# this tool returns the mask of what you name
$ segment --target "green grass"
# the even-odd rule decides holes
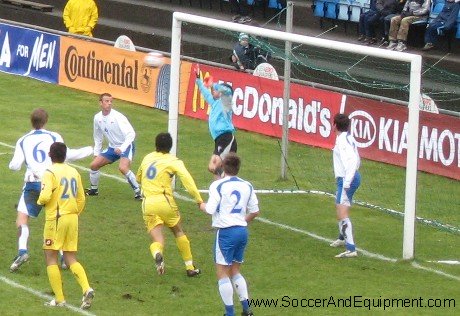
[[[459,235],[436,227],[416,224],[416,262],[425,267],[448,274],[453,278],[414,268],[411,263],[402,261],[390,262],[363,255],[351,260],[338,260],[333,257],[339,250],[328,247],[326,242],[310,237],[308,232],[331,240],[337,236],[333,198],[322,195],[260,195],[261,217],[276,224],[255,221],[250,228],[250,240],[243,272],[248,281],[251,297],[255,299],[289,299],[344,299],[355,296],[369,299],[418,298],[455,299],[456,308],[389,308],[393,315],[458,315],[460,302],[460,267],[428,262],[434,260],[460,260]],[[149,238],[144,228],[139,205],[127,183],[102,176],[99,197],[89,197],[80,224],[79,260],[86,268],[90,282],[97,292],[91,312],[100,315],[216,315],[224,313],[217,289],[211,251],[213,236],[209,218],[202,214],[193,203],[178,199],[186,232],[191,242],[195,262],[204,272],[199,278],[187,278],[172,234],[166,230],[166,275],[157,277],[148,248]],[[0,110],[2,114],[2,132],[0,142],[11,145],[30,128],[29,115],[34,107],[44,107],[51,114],[47,129],[59,131],[70,147],[92,145],[92,117],[99,109],[96,95],[43,83],[31,79],[0,74]],[[241,176],[251,181],[257,189],[314,189],[334,193],[331,151],[295,144],[289,145],[290,171],[288,180],[279,180],[280,149],[276,139],[238,130],[239,153],[243,160]],[[2,189],[0,195],[3,207],[0,217],[0,276],[42,293],[50,293],[41,246],[42,240],[43,216],[30,221],[31,234],[30,245],[31,260],[14,275],[7,271],[16,251],[15,205],[21,191],[23,172],[12,172],[8,168],[13,149],[0,145],[0,160]],[[395,259],[401,258],[403,218],[365,207],[353,206],[352,217],[357,245],[372,253]],[[458,211],[460,182],[419,172],[417,214],[456,227],[460,227],[460,215]],[[404,168],[364,160],[361,169],[364,183],[355,196],[358,200],[402,211],[404,202]],[[206,168],[213,145],[204,121],[180,117],[178,152],[201,189],[207,188],[212,179]],[[114,106],[129,118],[137,133],[137,150],[133,168],[135,172],[142,157],[153,149],[153,141],[156,133],[167,130],[167,113],[117,100]],[[68,310],[51,310],[43,306],[44,299],[0,281],[0,315],[56,315],[74,313]],[[366,308],[316,307],[272,307],[254,307],[255,315],[370,314]],[[81,296],[80,289],[69,271],[64,271],[64,289],[68,303],[78,306]],[[115,164],[102,169],[107,174],[120,176]],[[75,164],[87,168],[90,162],[88,158]],[[81,171],[84,183],[88,184],[88,172]],[[178,190],[181,195],[188,196],[179,183]],[[372,309],[372,313],[383,311],[383,307]]]

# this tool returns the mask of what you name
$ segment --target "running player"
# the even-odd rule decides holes
[[[253,315],[249,308],[249,298],[247,284],[245,279],[240,271],[240,267],[243,262],[245,249],[248,241],[248,231],[247,226],[259,213],[258,200],[254,192],[253,186],[249,182],[237,177],[240,167],[240,159],[235,153],[230,153],[224,158],[223,162],[224,178],[214,181],[209,188],[209,198],[207,203],[200,206],[200,209],[206,213],[212,215],[212,226],[217,229],[216,238],[214,249],[214,257],[218,281],[218,287],[221,298],[225,306],[225,316],[234,316],[233,295],[235,289],[243,309],[243,316]]]
[[[176,243],[185,265],[187,276],[192,277],[200,274],[200,270],[194,266],[192,256],[190,244],[189,240],[183,231],[181,223],[181,217],[176,203],[173,196],[171,178],[176,175],[180,178],[183,184],[199,206],[203,201],[193,179],[181,160],[169,153],[172,147],[172,136],[168,133],[161,133],[156,136],[155,143],[156,149],[157,150],[145,156],[137,172],[137,180],[141,185],[143,198],[142,209],[144,222],[152,240],[150,247],[151,253],[155,261],[158,274],[162,275],[165,272],[163,251],[165,242],[162,230],[165,225],[170,228],[176,239]]]
[[[48,121],[48,114],[43,108],[38,108],[33,110],[30,118],[33,129],[18,140],[16,144],[13,157],[9,164],[11,170],[19,171],[24,163],[26,167],[23,190],[18,203],[16,225],[18,229],[18,253],[14,259],[10,267],[11,272],[17,271],[22,264],[29,260],[29,256],[28,248],[29,230],[28,221],[30,217],[35,218],[39,215],[41,208],[36,202],[40,193],[42,176],[45,171],[52,163],[48,155],[51,144],[57,141],[63,142],[61,135],[55,132],[46,130],[45,127]],[[93,150],[92,147],[89,146],[78,149],[69,149],[67,159],[70,161],[84,158],[90,156]]]
[[[90,287],[85,270],[76,258],[78,242],[78,231],[79,215],[83,211],[85,204],[85,196],[80,174],[78,173],[76,169],[64,163],[66,157],[67,149],[66,145],[61,142],[54,142],[50,148],[49,155],[53,164],[45,172],[43,176],[42,187],[37,203],[44,206],[46,219],[44,227],[44,241],[43,246],[47,268],[47,272],[50,284],[56,298],[45,304],[54,307],[65,306],[65,300],[63,289],[61,273],[58,266],[58,251],[63,250],[65,262],[81,287],[83,294],[81,308],[86,309],[90,308],[94,294],[94,290]]]

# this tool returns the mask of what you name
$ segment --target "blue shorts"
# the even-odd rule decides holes
[[[115,153],[115,149],[111,147],[109,147],[104,151],[100,154],[102,156],[108,160],[112,163],[118,160],[122,157],[128,158],[128,159],[132,161],[135,151],[135,146],[134,142],[129,146],[128,146],[126,150],[119,155]]]
[[[343,187],[343,177],[339,177],[336,179],[337,183],[336,204],[346,205],[347,206],[351,206],[352,202],[352,199],[354,194],[360,185],[361,181],[361,177],[359,172],[357,170],[356,172],[348,190],[344,190]]]
[[[233,226],[231,227],[218,229],[214,246],[214,259],[216,264],[225,265],[230,265],[234,262],[242,263],[244,260],[244,254],[248,239],[248,232],[247,227],[243,226]]]
[[[41,182],[26,182],[24,186],[23,191],[18,204],[17,211],[25,214],[31,217],[36,218],[39,214],[43,206],[36,204],[41,191]]]

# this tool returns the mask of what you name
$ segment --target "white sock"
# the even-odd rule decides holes
[[[96,171],[90,170],[90,178],[91,188],[93,189],[97,189],[98,187],[99,182],[100,174],[99,170]]]
[[[351,251],[355,251],[355,245],[353,237],[352,228],[352,224],[349,218],[347,217],[341,221],[342,223],[342,233],[344,236],[346,244],[346,249]]]
[[[229,278],[225,278],[219,279],[218,284],[219,292],[224,305],[228,306],[232,306],[233,304],[233,287],[231,282]]]
[[[139,185],[136,180],[136,178],[134,174],[130,169],[125,175],[126,179],[133,189],[133,190],[137,192],[139,189]]]
[[[29,230],[28,225],[24,224],[20,226],[20,235],[18,241],[18,249],[21,250],[27,250],[27,246],[29,235]]]
[[[235,288],[235,290],[238,296],[240,301],[247,300],[248,298],[248,293],[247,284],[245,279],[241,274],[237,274],[232,277],[232,281]]]

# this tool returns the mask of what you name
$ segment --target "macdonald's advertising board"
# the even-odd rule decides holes
[[[106,92],[110,93],[116,98],[140,104],[165,110],[169,109],[169,85],[170,71],[169,58],[166,62],[161,68],[146,67],[143,63],[145,53],[126,50],[106,45],[69,37],[61,37],[59,84],[65,86],[99,94]],[[190,69],[190,65],[183,65],[184,70]],[[189,79],[189,70],[185,77],[186,83]]]
[[[348,114],[351,119],[351,131],[358,143],[361,156],[365,158],[402,166],[406,165],[407,141],[407,126],[408,108],[384,102],[349,96],[342,94],[291,83],[291,95],[289,107],[289,139],[299,143],[331,149],[335,141],[332,124],[333,116],[340,111]],[[214,82],[224,82],[230,84],[234,90],[233,119],[234,125],[238,128],[280,138],[282,133],[283,82],[256,77],[246,73],[200,65],[202,79],[212,75]],[[460,180],[460,120],[454,117],[420,111],[419,154],[418,169]],[[185,106],[182,113],[187,116],[206,120],[209,112],[208,106],[201,97],[193,75],[191,73]]]
[[[26,28],[0,23],[0,71],[13,74],[34,78],[45,82],[58,83],[60,41],[60,37],[49,33],[41,32]]]
[[[282,133],[283,101],[283,82],[254,76],[245,73],[200,65],[202,79],[212,75],[214,82],[228,83],[234,88],[233,122],[236,128],[255,132],[270,136],[281,137]],[[289,104],[289,136],[291,141],[327,148],[332,148],[335,137],[332,128],[332,116],[338,112],[341,104],[342,94],[320,90],[296,84],[291,84],[291,96]],[[188,116],[206,120],[209,112],[208,106],[202,98],[195,82],[195,77],[192,73],[187,94],[187,100],[183,114]]]

